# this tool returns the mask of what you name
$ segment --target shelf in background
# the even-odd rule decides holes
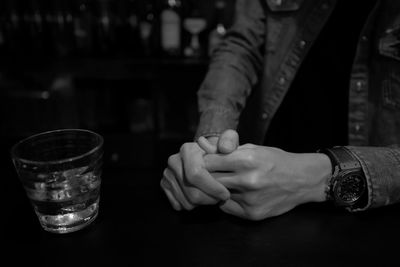
[[[96,79],[137,79],[154,80],[154,78],[169,78],[167,76],[175,73],[196,71],[205,72],[208,65],[208,60],[204,59],[164,59],[160,58],[150,59],[143,59],[139,58],[135,59],[109,58],[78,58],[74,59],[34,60],[33,59],[10,61],[3,62],[0,66],[0,71],[7,74],[20,73],[27,75],[48,75],[52,76],[62,74],[68,74],[77,78]]]
[[[208,68],[208,60],[188,59],[165,59],[77,58],[75,59],[45,60],[41,61],[35,60],[17,61],[9,63],[0,62],[0,85],[2,100],[0,119],[0,136],[9,144],[34,133],[59,128],[85,128],[97,131],[105,136],[108,147],[104,157],[109,167],[148,168],[164,166],[168,156],[178,151],[181,144],[192,140],[197,119],[196,92]]]

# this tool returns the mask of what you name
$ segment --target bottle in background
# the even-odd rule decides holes
[[[97,37],[96,42],[97,53],[101,56],[108,56],[112,55],[115,51],[115,16],[111,0],[97,0],[96,28],[96,33]]]
[[[181,52],[181,0],[164,0],[163,7],[160,15],[161,39],[161,48],[164,55],[169,56],[176,57],[180,56]]]
[[[144,7],[144,11],[140,19],[139,26],[141,46],[142,48],[143,54],[145,57],[149,57],[154,56],[155,52],[155,45],[154,38],[156,30],[156,24],[155,11],[153,1],[146,0],[145,6]]]
[[[74,30],[73,30],[77,56],[87,56],[92,54],[93,48],[93,35],[94,23],[95,19],[93,13],[93,9],[91,5],[91,0],[76,0],[74,7],[74,11],[73,20]]]
[[[51,10],[46,16],[46,21],[49,25],[50,33],[51,34],[54,56],[59,57],[65,57],[70,56],[73,50],[73,23],[72,12],[69,0],[60,0],[56,2],[52,1]]]
[[[216,0],[215,4],[216,18],[216,24],[215,26],[210,32],[208,40],[209,41],[208,48],[208,56],[211,56],[215,51],[218,47],[226,33],[226,27],[224,19],[224,16],[226,4],[224,0]]]
[[[195,6],[193,6],[189,15],[184,19],[183,26],[186,31],[189,35],[188,41],[184,49],[184,53],[185,57],[192,58],[200,58],[204,56],[204,48],[200,41],[200,33],[206,29],[207,23],[206,19],[201,13],[199,9]]]

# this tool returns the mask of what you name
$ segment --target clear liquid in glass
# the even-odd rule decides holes
[[[43,228],[50,232],[61,233],[69,233],[81,229],[93,221],[97,217],[99,204],[101,178],[100,180],[100,173],[95,173],[96,169],[89,170],[89,167],[81,167],[64,171],[48,173],[31,174],[23,179],[27,194],[31,201],[35,211]]]

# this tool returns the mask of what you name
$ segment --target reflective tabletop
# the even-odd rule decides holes
[[[3,262],[18,266],[25,264],[32,266],[158,266],[252,266],[349,266],[396,265],[400,260],[398,253],[398,244],[400,240],[400,205],[395,205],[362,213],[352,214],[325,203],[313,203],[300,206],[284,215],[256,222],[243,220],[223,213],[216,207],[201,207],[189,212],[178,212],[173,210],[159,187],[162,170],[104,169],[101,194],[99,215],[95,222],[85,229],[74,233],[61,235],[45,232],[40,226],[14,170],[7,167],[2,176],[2,224],[1,237]]]

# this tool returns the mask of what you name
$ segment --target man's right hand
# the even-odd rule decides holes
[[[174,209],[179,210],[183,209],[190,210],[199,205],[209,205],[216,204],[222,201],[229,199],[230,195],[229,191],[222,184],[215,180],[205,168],[205,164],[203,158],[204,154],[217,153],[229,154],[234,151],[239,145],[239,138],[237,132],[232,130],[227,130],[219,137],[210,137],[207,141],[204,137],[200,137],[198,143],[186,143],[182,145],[180,152],[169,157],[168,162],[168,167],[164,170],[162,179],[160,185]]]

